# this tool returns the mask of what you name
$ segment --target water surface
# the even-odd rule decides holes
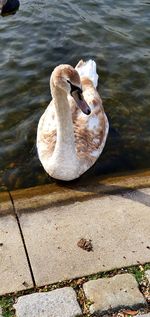
[[[96,165],[89,173],[89,179],[95,174],[99,176],[107,173],[146,169],[150,167],[150,131],[149,80],[149,24],[150,18],[149,1],[143,0],[124,1],[120,0],[92,0],[82,1],[64,0],[60,1],[56,0],[52,3],[48,0],[34,0],[30,1],[22,0],[19,11],[15,15],[4,18],[0,17],[0,122],[0,178],[1,190],[6,186],[11,189],[36,185],[54,181],[45,174],[38,159],[35,145],[37,124],[40,117],[50,100],[49,81],[50,74],[55,66],[62,63],[68,63],[75,66],[79,59],[86,59],[93,58],[97,64],[97,68],[100,79],[98,89],[103,100],[104,107],[109,119],[111,127],[109,137],[104,150]]]

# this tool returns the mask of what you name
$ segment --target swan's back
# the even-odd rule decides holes
[[[85,77],[91,80],[93,84],[94,87],[96,88],[98,84],[98,79],[99,77],[96,71],[96,64],[94,60],[89,60],[86,62],[85,62],[82,60],[80,60],[78,64],[77,64],[75,68],[77,71],[80,77],[80,78]]]
[[[79,158],[83,158],[87,160],[89,164],[89,167],[94,164],[94,163],[101,153],[104,147],[106,140],[108,132],[109,126],[108,121],[106,116],[102,105],[102,101],[96,89],[98,82],[98,75],[96,71],[96,63],[92,60],[85,62],[81,59],[75,68],[79,73],[82,85],[84,98],[89,106],[90,106],[91,112],[90,116],[87,116],[76,107],[74,107],[73,116],[74,128],[76,144],[77,152]]]
[[[109,127],[107,118],[104,112],[101,99],[99,95],[94,87],[92,82],[88,78],[82,77],[81,81],[83,89],[83,94],[84,98],[89,106],[91,110],[91,115],[87,116],[78,108],[74,102],[74,100],[70,100],[70,104],[72,109],[72,114],[74,129],[75,141],[78,158],[81,159],[86,160],[89,167],[93,165],[101,153],[104,147],[106,140],[108,132]]]

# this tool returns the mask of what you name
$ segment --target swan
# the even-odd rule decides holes
[[[20,4],[19,0],[0,0],[0,5],[1,15],[3,16],[11,14],[15,14],[16,12],[19,8]]]
[[[102,101],[96,89],[98,80],[98,76],[96,72],[96,63],[92,60],[85,62],[82,59],[75,68],[69,65],[65,64],[57,66],[52,73],[50,79],[50,85],[52,100],[39,121],[37,129],[37,148],[38,156],[46,172],[53,178],[61,180],[69,181],[77,178],[89,169],[96,161],[100,155],[104,147],[107,138],[109,127],[108,119],[107,118],[102,105]]]

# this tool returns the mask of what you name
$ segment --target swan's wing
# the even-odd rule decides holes
[[[56,123],[55,108],[53,104],[53,101],[51,101],[51,102],[41,117],[39,121],[38,127],[37,130],[37,148],[39,157],[42,162],[43,162],[50,158],[53,153],[55,147],[56,141]]]
[[[76,107],[76,111],[72,106],[72,109],[74,109],[73,116],[75,139],[77,154],[80,159],[86,160],[89,167],[94,164],[94,163],[101,153],[104,147],[106,140],[108,132],[109,126],[108,121],[103,108],[101,99],[98,93],[89,79],[85,78],[81,78],[83,90],[83,94],[84,98],[90,107],[91,109],[91,114],[88,116],[81,112],[81,110]]]
[[[86,62],[82,60],[79,61],[75,68],[77,71],[80,77],[80,78],[85,77],[91,80],[93,84],[94,87],[96,88],[98,84],[98,77],[99,77],[96,70],[96,65],[95,61],[90,59],[91,60],[86,61]]]

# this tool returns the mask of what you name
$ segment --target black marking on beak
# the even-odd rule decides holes
[[[89,115],[91,113],[91,109],[90,108],[84,99],[82,95],[82,89],[79,87],[74,85],[68,80],[66,81],[70,84],[71,88],[70,95],[71,93],[71,95],[74,99],[76,103],[81,110],[84,114]]]
[[[82,97],[82,92],[81,94],[78,90],[77,92],[79,100],[80,100],[84,99]]]
[[[68,79],[67,82],[69,83],[71,87],[71,91],[70,92],[72,96],[72,92],[77,91],[78,93],[79,98],[81,98],[81,96],[82,92],[83,92],[81,88],[72,84]]]
[[[86,114],[89,115],[91,113],[91,109],[89,108],[88,107]]]

